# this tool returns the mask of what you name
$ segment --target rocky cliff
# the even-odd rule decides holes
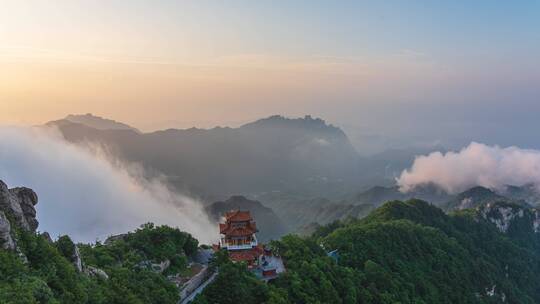
[[[488,203],[477,208],[481,217],[495,225],[500,232],[507,233],[523,232],[530,233],[540,233],[540,210],[537,209],[516,204],[512,202],[498,201],[499,202]]]
[[[38,198],[35,192],[28,188],[20,187],[9,189],[7,185],[2,181],[0,179],[0,248],[16,250],[16,242],[13,234],[15,227],[23,230],[35,232],[38,226],[38,222],[36,218],[36,213],[35,206],[38,202]]]

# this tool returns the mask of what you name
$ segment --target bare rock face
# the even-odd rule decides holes
[[[38,226],[38,222],[36,218],[36,211],[34,206],[37,204],[38,200],[36,193],[31,189],[23,187],[9,189],[5,183],[0,180],[0,247],[6,249],[16,249],[16,243],[12,234],[12,227],[15,225],[20,228],[27,231],[35,232]]]
[[[142,261],[137,264],[137,267],[144,269],[152,270],[153,271],[157,273],[162,273],[166,270],[167,270],[171,263],[170,260],[166,259],[167,260],[162,261],[159,263],[153,263],[152,261],[148,260]]]
[[[540,233],[540,209],[530,207],[526,207],[510,202],[496,202],[492,203],[488,203],[478,208],[481,217],[495,225],[500,232],[505,233],[511,232],[510,227],[519,222],[521,223],[522,227],[530,227],[527,232],[536,233]]]
[[[34,206],[37,204],[38,200],[37,194],[31,189],[24,187],[17,187],[19,188],[10,189],[20,206],[22,211],[25,224],[31,231],[35,231],[39,224],[36,218],[36,210]]]
[[[10,223],[7,218],[4,212],[0,211],[0,248],[5,249],[13,250],[16,248],[15,243],[11,235],[11,228]]]
[[[72,259],[73,263],[79,273],[83,271],[83,264],[82,260],[78,246],[74,245],[74,253]]]
[[[106,272],[101,269],[91,266],[86,266],[83,272],[90,276],[93,276],[98,277],[104,280],[110,279]]]
[[[37,194],[31,189],[23,187],[8,189],[7,185],[0,180],[0,210],[7,214],[11,215],[16,222],[14,224],[28,231],[35,231],[38,226],[38,222],[36,218],[36,211],[34,206],[37,204],[38,200]]]

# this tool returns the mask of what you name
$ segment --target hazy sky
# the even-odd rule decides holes
[[[123,121],[144,130],[172,127],[235,125],[272,114],[320,116],[348,130],[355,142],[371,141],[381,146],[406,146],[408,142],[459,142],[471,139],[494,143],[534,146],[531,138],[540,125],[537,115],[540,111],[540,1],[233,1],[0,1],[0,123],[35,124],[62,117],[70,113],[93,113]]]

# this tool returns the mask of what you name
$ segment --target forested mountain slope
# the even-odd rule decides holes
[[[333,223],[319,229],[310,237],[305,239],[295,236],[287,236],[272,244],[275,251],[285,259],[288,272],[265,287],[264,291],[256,288],[259,297],[263,297],[265,303],[536,303],[540,301],[540,256],[538,250],[539,238],[535,224],[534,210],[524,210],[522,206],[512,205],[513,217],[506,217],[509,229],[504,232],[497,224],[498,212],[508,213],[503,205],[486,206],[485,210],[466,210],[448,215],[438,208],[420,200],[387,202],[364,219]],[[217,289],[212,289],[198,298],[199,303],[235,303],[220,300],[215,293]],[[222,282],[219,290],[227,290],[232,283]],[[249,285],[235,282],[237,288],[245,288]],[[330,250],[334,252],[335,259],[327,255]],[[241,291],[248,294],[250,289]],[[260,303],[255,301],[243,303]]]
[[[37,202],[37,196],[30,188],[9,188],[0,180],[0,303],[11,304],[49,303],[98,304],[141,304],[145,303],[166,304],[175,304],[179,298],[178,288],[166,278],[168,274],[183,274],[188,270],[187,259],[195,254],[199,242],[189,234],[170,227],[147,224],[135,231],[124,235],[110,244],[76,244],[67,236],[61,236],[54,242],[47,233],[37,233],[38,225],[34,206]],[[153,264],[168,261],[166,269],[158,271],[152,268]]]
[[[218,252],[212,264],[220,269],[217,278],[196,299],[195,303],[446,303],[540,303],[540,210],[508,201],[488,202],[473,209],[466,209],[447,214],[440,209],[422,200],[388,201],[362,219],[349,218],[320,227],[308,238],[290,235],[270,243],[270,248],[284,259],[287,272],[267,284],[259,280],[242,264],[232,264],[224,254]],[[0,286],[0,303],[177,303],[179,291],[167,276],[188,273],[188,260],[197,250],[198,242],[188,234],[173,228],[148,224],[133,232],[116,237],[104,243],[75,245],[67,235],[54,241],[46,234],[37,234],[34,208],[38,198],[30,189],[20,188],[9,189],[1,183],[0,208],[1,213]]]

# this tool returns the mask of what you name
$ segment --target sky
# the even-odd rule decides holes
[[[425,145],[459,146],[474,140],[490,144],[513,145],[536,148],[535,132],[540,126],[537,114],[540,110],[540,1],[293,1],[75,1],[0,1],[0,124],[38,124],[74,113],[92,113],[125,122],[145,131],[167,128],[234,126],[270,115],[303,116],[307,114],[320,117],[345,129],[358,149],[367,154],[390,148]]]

